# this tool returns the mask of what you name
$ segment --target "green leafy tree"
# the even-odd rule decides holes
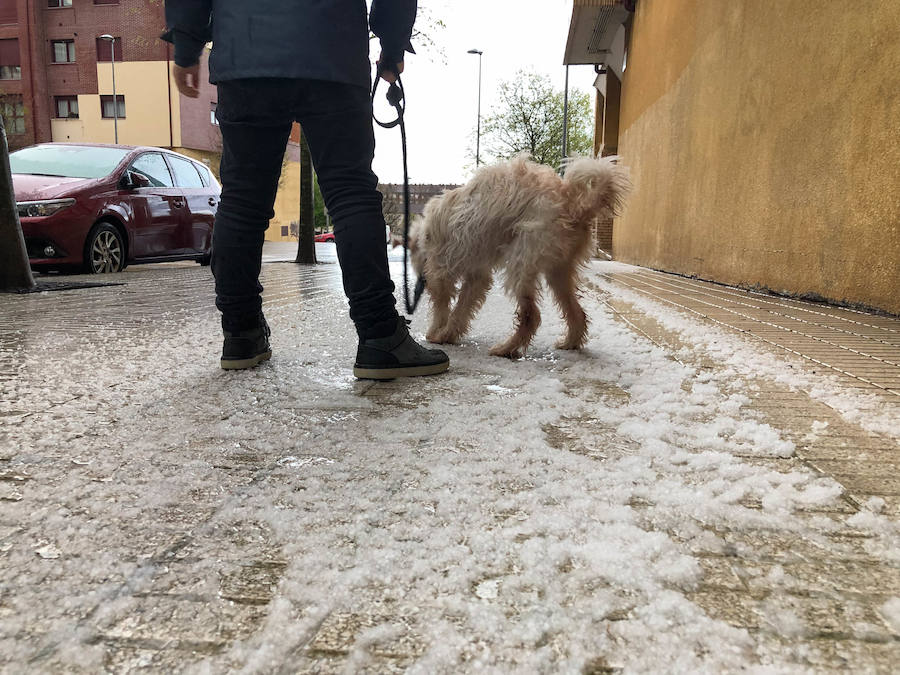
[[[554,89],[549,77],[529,71],[519,71],[513,79],[501,82],[499,89],[499,102],[484,119],[482,125],[482,145],[488,154],[500,159],[505,159],[526,151],[536,162],[557,168],[562,158],[562,149],[564,106],[564,92]],[[568,104],[568,132],[567,155],[588,155],[592,153],[592,113],[590,96],[578,90],[570,90]]]

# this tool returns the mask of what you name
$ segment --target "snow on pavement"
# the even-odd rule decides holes
[[[838,509],[841,485],[801,467],[782,471],[794,445],[746,406],[749,378],[779,379],[779,359],[753,349],[738,337],[718,335],[713,348],[710,328],[636,297],[626,298],[720,359],[722,368],[699,371],[685,358],[677,360],[615,319],[599,293],[585,298],[592,325],[590,343],[578,354],[551,348],[563,329],[553,307],[544,303],[544,323],[526,358],[513,362],[488,356],[488,348],[511,330],[512,306],[494,291],[462,344],[447,348],[453,366],[446,376],[373,385],[355,381],[350,373],[355,347],[334,270],[323,267],[317,293],[278,292],[297,285],[286,265],[265,266],[274,357],[253,372],[227,373],[216,368],[220,340],[216,314],[173,304],[164,317],[55,336],[52,344],[32,334],[21,348],[21,376],[10,385],[20,418],[0,429],[7,471],[30,476],[16,498],[4,502],[0,649],[12,665],[26,663],[40,643],[57,665],[90,669],[103,663],[105,644],[97,635],[140,635],[138,618],[169,569],[158,554],[187,534],[196,575],[191,593],[215,595],[216,581],[252,550],[284,562],[255,628],[216,652],[184,663],[186,670],[262,672],[295,662],[342,616],[362,622],[341,667],[355,673],[398,649],[409,672],[580,672],[588,666],[620,667],[629,672],[802,672],[761,636],[710,617],[694,598],[704,579],[702,555],[733,549],[729,534],[815,541],[828,553],[827,533],[846,525],[814,512]],[[899,549],[897,524],[873,511],[860,514],[853,527],[875,537],[873,552],[886,561]],[[800,618],[773,610],[766,630],[777,638],[804,631]],[[880,412],[849,402],[842,410],[868,428],[885,429]],[[626,292],[603,281],[604,264],[595,264],[590,277],[607,292],[626,297]],[[411,328],[421,338],[428,315],[420,309]],[[21,414],[57,402],[44,415]],[[891,600],[884,610],[895,621],[898,607]],[[825,382],[822,396],[842,394]]]

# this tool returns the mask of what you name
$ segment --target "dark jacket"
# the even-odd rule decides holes
[[[214,83],[232,79],[273,77],[317,79],[370,86],[369,38],[365,0],[165,0],[167,31],[162,37],[175,45],[174,61],[178,66],[188,67],[196,64],[205,44],[212,41],[213,46],[210,58],[210,80]],[[417,0],[373,0],[369,22],[372,31],[380,40],[386,63],[398,63],[403,60],[404,51],[413,51],[409,43],[417,7]]]

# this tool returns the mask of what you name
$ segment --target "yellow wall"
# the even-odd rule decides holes
[[[181,145],[181,127],[179,95],[165,61],[124,62],[116,64],[116,94],[125,98],[126,117],[118,120],[118,139],[120,144],[177,147]],[[84,142],[113,143],[115,138],[115,124],[113,119],[102,118],[99,94],[78,95],[79,119],[51,119],[52,140],[56,142]],[[104,95],[112,95],[112,73],[110,64],[100,62],[97,66],[99,91]],[[166,102],[167,97],[171,97],[171,134],[169,120],[169,107]],[[171,81],[171,86],[167,86],[167,79]]]
[[[281,235],[281,226],[289,226],[292,221],[299,222],[300,218],[300,163],[293,161],[286,161],[283,167],[281,180],[278,190],[274,209],[275,214],[265,235],[266,241],[296,241],[295,237]]]
[[[118,120],[118,140],[119,144],[163,146],[170,146],[170,133],[168,108],[165,102],[168,96],[166,62],[125,62],[116,64],[116,93],[125,98],[126,116]],[[88,140],[92,142],[114,143],[114,119],[101,118],[100,94],[78,95],[79,120],[54,120],[51,125],[54,140],[67,141]],[[97,66],[99,91],[106,95],[112,95],[111,72],[110,64],[101,63]],[[177,120],[173,118],[173,129],[178,126]],[[70,137],[57,137],[57,132]],[[80,133],[81,138],[74,137]],[[80,125],[80,131],[75,128]]]
[[[870,0],[854,3],[796,0],[775,3],[756,0],[641,0],[637,5],[623,86],[619,150],[637,188],[615,230],[614,248],[616,259],[714,280],[865,305],[900,313],[900,35],[900,1]]]

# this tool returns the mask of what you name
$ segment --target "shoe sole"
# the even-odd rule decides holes
[[[254,367],[264,361],[269,360],[272,354],[271,350],[269,350],[253,357],[245,359],[220,359],[220,367],[225,370],[229,370],[246,369]]]
[[[442,363],[424,366],[412,367],[389,367],[375,368],[360,366],[355,366],[353,370],[354,376],[360,379],[387,380],[403,377],[412,377],[433,375],[443,373],[449,369],[449,361]]]

